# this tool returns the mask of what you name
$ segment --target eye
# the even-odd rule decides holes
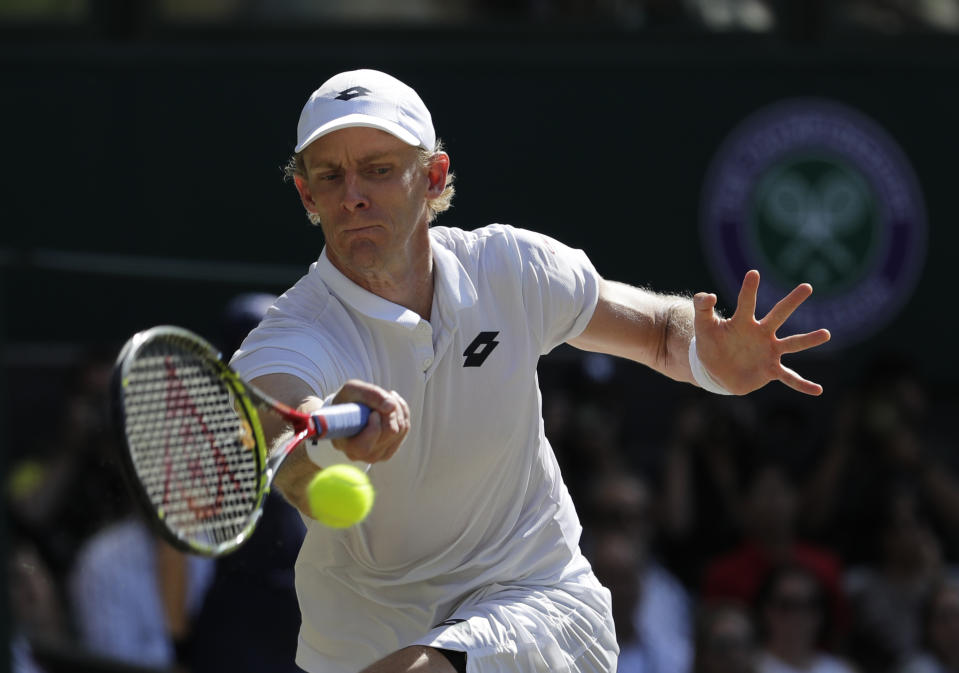
[[[334,181],[341,176],[342,170],[334,166],[315,166],[309,172],[309,180],[315,183],[328,183]]]
[[[374,166],[369,169],[369,173],[375,176],[385,176],[389,174],[391,170],[391,166]]]

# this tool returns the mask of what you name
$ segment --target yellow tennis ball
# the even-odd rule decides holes
[[[346,528],[360,522],[367,516],[373,505],[375,492],[366,473],[350,464],[336,464],[322,470],[312,478],[308,486],[307,495],[312,516],[325,525],[335,528]]]

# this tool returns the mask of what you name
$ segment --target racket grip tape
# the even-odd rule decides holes
[[[330,439],[353,436],[361,431],[366,425],[370,411],[366,405],[354,403],[346,403],[325,407],[319,412],[311,414],[317,430],[316,438],[325,439]]]

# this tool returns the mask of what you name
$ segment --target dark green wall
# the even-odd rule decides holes
[[[645,42],[621,34],[321,33],[309,39],[244,42],[231,40],[125,44],[23,44],[0,47],[0,80],[4,93],[4,203],[1,247],[5,252],[3,283],[7,310],[22,318],[6,322],[10,342],[121,340],[134,329],[166,321],[211,332],[219,305],[235,292],[256,289],[279,291],[318,254],[322,239],[305,221],[291,185],[282,183],[280,169],[292,144],[298,111],[308,94],[331,73],[359,66],[391,71],[421,91],[452,156],[459,183],[455,206],[439,223],[471,228],[494,220],[539,229],[587,250],[603,275],[664,290],[717,289],[701,249],[697,224],[700,192],[708,163],[725,135],[753,110],[784,97],[821,95],[852,106],[874,119],[898,141],[919,175],[929,215],[929,257],[913,300],[883,331],[854,348],[824,356],[826,362],[851,367],[878,350],[906,347],[936,381],[954,380],[959,367],[938,338],[948,319],[944,302],[959,218],[952,158],[959,143],[959,46],[888,43],[797,47],[765,41]],[[181,280],[108,275],[91,271],[61,270],[41,249],[285,265],[249,282],[203,282],[188,268]]]

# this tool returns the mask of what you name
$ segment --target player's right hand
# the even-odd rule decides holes
[[[352,461],[372,463],[388,460],[394,455],[408,434],[410,427],[410,412],[408,403],[396,391],[388,391],[374,384],[357,380],[351,380],[346,382],[330,403],[335,404],[355,402],[367,405],[371,410],[366,427],[358,434],[352,437],[332,440],[333,446],[344,453]]]

